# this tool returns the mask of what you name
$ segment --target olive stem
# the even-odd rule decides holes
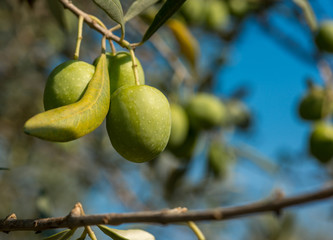
[[[85,226],[85,228],[84,232],[86,232],[89,236],[91,239],[92,240],[97,240],[96,236],[95,235],[90,226]],[[82,204],[79,204],[79,205],[81,216],[84,216],[85,214],[84,210],[83,209]]]
[[[107,30],[107,28],[101,20],[96,17],[92,15],[89,15],[90,18],[105,29]]]
[[[190,221],[188,221],[187,224],[195,234],[197,236],[198,240],[206,240],[206,239],[202,232],[199,228],[195,223],[196,222]]]
[[[308,24],[311,31],[314,32],[318,29],[318,25],[316,17],[312,8],[308,0],[293,0],[293,2],[299,6],[302,10],[306,21]]]
[[[170,48],[166,43],[164,39],[157,33],[155,33],[149,40],[153,47],[157,49],[159,53],[168,63],[171,68],[173,69],[174,73],[171,83],[171,86],[180,89],[179,86],[184,82],[189,85],[191,81],[188,81],[193,78],[188,70],[181,61],[180,62],[177,56]],[[129,22],[129,24],[133,26],[133,30],[134,29],[139,33],[144,32],[144,28],[143,25],[145,24],[142,20],[138,19],[137,20],[133,22]],[[130,45],[134,49],[142,43],[134,43]]]
[[[122,32],[120,37],[120,41],[121,43],[124,39],[125,35],[123,30],[122,28]]]
[[[78,60],[79,57],[80,47],[82,39],[82,34],[83,24],[83,20],[84,20],[82,16],[79,16],[78,25],[78,31],[76,47],[74,55],[74,60]]]
[[[116,51],[115,46],[112,40],[109,39],[109,43],[111,50],[112,57],[113,56],[117,55],[116,54]]]
[[[96,17],[92,15],[89,15],[90,18],[101,26],[105,29],[107,30],[107,28],[101,20],[100,20]],[[106,35],[104,35],[102,39],[102,53],[105,53],[106,51],[106,43],[105,45],[106,39]],[[80,16],[81,18],[81,15]]]
[[[102,48],[101,50],[103,54],[104,53],[106,52],[106,36],[104,35],[102,39],[102,44],[101,42]]]
[[[118,43],[119,45],[128,49],[130,53],[132,62],[132,67],[134,75],[135,81],[135,85],[140,85],[138,74],[136,59],[134,52],[134,49],[133,49],[131,44],[127,41],[123,39],[122,41]]]
[[[132,61],[132,67],[135,79],[135,83],[136,85],[140,85],[139,79],[137,66],[136,59],[133,48],[129,45],[128,44],[128,49],[129,49]]]
[[[113,31],[115,31],[121,28],[120,24],[119,24],[115,26],[110,29],[111,33]]]
[[[109,38],[109,43],[111,50],[112,56],[115,56],[116,55],[116,51],[115,46],[112,40],[110,39]],[[115,28],[112,28],[108,30],[111,32],[115,30],[112,30]]]

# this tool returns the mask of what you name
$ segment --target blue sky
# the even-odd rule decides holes
[[[228,93],[243,84],[250,87],[250,94],[245,100],[255,115],[255,133],[250,144],[259,147],[261,152],[271,157],[275,156],[277,150],[284,148],[289,148],[293,150],[299,150],[305,147],[306,142],[304,142],[309,130],[309,124],[301,120],[297,115],[297,105],[299,100],[306,90],[305,79],[310,77],[320,84],[320,75],[316,65],[311,65],[300,60],[287,50],[277,43],[262,30],[254,20],[248,22],[242,35],[233,48],[233,57],[229,65],[221,71],[219,77],[223,82],[223,86],[219,86],[219,90],[223,93]],[[292,25],[284,24],[284,30],[293,31],[297,39],[301,39],[303,33],[299,31]]]

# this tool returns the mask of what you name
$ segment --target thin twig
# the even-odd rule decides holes
[[[132,64],[132,68],[135,80],[135,85],[139,86],[140,84],[139,78],[138,71],[135,54],[134,55],[134,50],[129,46],[130,55],[131,55]]]
[[[168,62],[169,66],[173,69],[175,74],[174,75],[175,77],[173,83],[174,85],[175,80],[176,80],[180,81],[176,84],[178,84],[181,82],[185,79],[190,79],[191,75],[187,69],[184,65],[179,59],[179,58],[170,48],[165,42],[165,40],[157,33],[155,33],[150,39],[151,44],[152,43],[153,47],[155,47],[164,59]],[[144,22],[142,20],[138,19],[134,22],[130,22],[129,24],[133,25],[134,29],[138,30],[139,28],[139,32],[140,32],[144,31],[143,26]]]
[[[7,219],[0,221],[0,231],[8,232],[13,231],[39,231],[56,228],[73,228],[100,224],[117,225],[125,223],[155,223],[166,224],[193,221],[200,221],[215,220],[220,221],[248,216],[265,212],[281,213],[281,210],[285,208],[328,198],[333,196],[333,184],[323,189],[304,194],[298,195],[291,197],[280,197],[263,201],[259,201],[254,203],[241,206],[203,210],[189,211],[183,208],[179,208],[170,210],[148,211],[129,213],[116,213],[80,216],[80,210],[75,207],[68,216],[64,217],[37,219]]]
[[[206,240],[205,236],[204,235],[199,228],[193,221],[190,221],[187,223],[188,225],[196,235],[198,239],[199,240]]]
[[[92,240],[97,240],[97,239],[93,231],[90,226],[85,226],[85,230],[83,231],[87,232],[87,233],[91,239]],[[81,213],[81,216],[85,216],[85,214],[84,210],[82,206],[82,204],[79,204],[80,209]]]
[[[96,30],[106,37],[108,39],[112,40],[116,42],[121,46],[125,47],[123,39],[115,35],[110,31],[102,26],[93,18],[91,16],[80,9],[73,4],[72,1],[68,0],[59,0],[63,5],[64,7],[68,9],[73,13],[79,17],[80,16],[82,16],[84,20],[88,25]]]
[[[74,55],[74,59],[77,60],[79,59],[80,45],[81,47],[82,37],[83,39],[82,35],[83,21],[83,17],[81,16],[79,16],[78,25],[78,29],[77,40],[76,47]]]

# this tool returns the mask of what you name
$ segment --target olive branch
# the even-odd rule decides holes
[[[152,211],[147,211],[124,213],[113,213],[103,214],[83,215],[80,203],[76,204],[69,214],[63,217],[56,217],[37,219],[18,219],[14,213],[0,221],[0,231],[6,232],[17,231],[31,231],[40,232],[47,229],[64,228],[74,229],[73,228],[89,226],[104,224],[109,225],[117,225],[127,223],[171,224],[192,221],[196,222],[201,221],[222,221],[249,216],[266,212],[270,212],[274,213],[279,217],[282,213],[283,209],[304,204],[326,199],[333,197],[333,183],[330,183],[329,186],[311,192],[289,197],[284,197],[282,192],[280,192],[270,199],[261,200],[253,203],[231,207],[226,207],[202,210],[192,210],[190,211],[185,208],[180,208]]]

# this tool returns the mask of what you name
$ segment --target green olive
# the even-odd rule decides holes
[[[95,67],[92,65],[82,61],[73,60],[69,60],[59,65],[52,71],[47,80],[44,92],[44,106],[45,110],[48,110],[71,104],[77,102],[83,95],[86,89],[88,84],[92,77],[95,71]]]
[[[130,53],[126,52],[119,52],[114,56],[109,55],[108,59],[109,63],[109,67],[110,83],[111,94],[119,88],[126,85],[131,86],[136,84],[133,70],[131,57]],[[140,84],[143,85],[145,82],[144,72],[140,62],[136,57],[137,71],[138,69],[138,76]]]
[[[317,46],[320,50],[328,52],[333,53],[333,21],[324,21],[319,25],[318,30],[315,36],[315,41]]]
[[[330,106],[332,105],[329,100],[325,103],[326,92],[323,88],[316,86],[311,88],[301,100],[300,104],[299,105],[299,114],[302,119],[312,121],[323,119],[325,117],[330,113],[331,108]],[[330,98],[326,98],[328,100]]]
[[[183,5],[181,9],[181,11],[186,19],[190,22],[196,24],[200,25],[204,20],[205,16],[204,12],[206,7],[206,3],[202,0],[189,0],[191,1],[186,1]]]
[[[174,148],[170,147],[170,145],[168,145],[168,149],[177,157],[187,161],[191,160],[192,157],[194,153],[198,139],[199,139],[199,133],[197,130],[190,127],[188,131],[187,135],[184,142],[181,145]]]
[[[225,177],[227,173],[229,164],[235,157],[234,155],[225,145],[218,141],[214,140],[210,144],[208,151],[208,170],[211,171],[216,178]]]
[[[123,86],[132,86],[136,84],[135,79],[131,57],[130,52],[119,52],[114,55],[110,52],[106,53],[108,62],[109,69],[110,87],[111,94],[119,88]],[[140,85],[145,85],[145,78],[143,69],[140,62],[136,57],[136,62],[138,73],[138,77]],[[94,66],[98,58],[96,58],[93,62]]]
[[[139,163],[148,161],[154,158],[163,151],[167,144],[169,139],[171,128],[171,115],[169,103],[165,96],[158,89],[145,85],[136,85],[134,86],[125,86],[118,89],[112,96],[110,110],[106,120],[107,130],[112,144],[116,151],[126,159],[130,161]]]
[[[333,155],[333,126],[330,124],[321,122],[316,124],[310,136],[310,153],[317,159],[322,163],[326,163],[332,159]]]
[[[224,1],[216,0],[211,0],[206,2],[206,4],[207,4],[205,13],[206,17],[206,24],[209,29],[216,30],[225,28],[229,22],[229,13],[228,8]]]
[[[249,4],[247,0],[229,0],[228,3],[229,9],[231,14],[232,14],[237,17],[244,17],[249,11]]]
[[[226,109],[223,103],[215,96],[211,94],[205,93],[199,93],[191,98],[188,104],[186,109],[189,117],[190,123],[194,128],[199,129],[210,129],[214,127],[218,126],[222,124],[226,117]]]
[[[185,141],[188,131],[189,127],[189,123],[187,115],[183,107],[177,104],[172,104],[170,105],[171,115],[171,132],[168,144],[169,147],[174,148],[179,146]]]

